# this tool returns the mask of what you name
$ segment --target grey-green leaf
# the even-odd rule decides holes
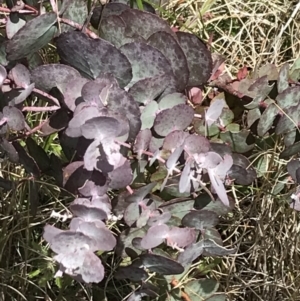
[[[240,153],[244,153],[254,148],[255,144],[252,144],[248,145],[246,141],[247,138],[250,133],[248,130],[241,130],[240,132],[234,133],[229,131],[223,132],[220,133],[220,137],[222,141],[230,145],[233,150],[234,151]]]
[[[128,88],[132,87],[135,83],[143,79],[149,78],[161,75],[168,74],[173,74],[171,66],[169,62],[166,58],[160,51],[153,47],[149,45],[142,43],[138,42],[134,42],[123,45],[120,50],[127,58],[132,66],[132,70],[133,76]]]
[[[159,31],[150,36],[146,43],[156,48],[161,51],[164,55],[170,62],[176,81],[176,85],[179,91],[183,91],[188,83],[189,75],[189,70],[186,56],[176,39],[170,34],[164,31]]]
[[[193,280],[188,282],[185,286],[185,291],[188,295],[192,301],[197,301],[205,299],[211,296],[218,290],[219,284],[217,281],[210,279],[202,279],[198,280]]]
[[[279,75],[277,83],[277,87],[278,93],[282,93],[283,91],[289,87],[289,81],[288,83],[289,75],[289,63],[285,63],[281,68],[279,74]]]
[[[286,89],[276,97],[276,100],[281,109],[282,109],[294,106],[299,104],[298,103],[300,98],[300,87],[298,86],[294,86],[296,87],[290,87]]]
[[[300,142],[296,142],[295,144],[291,145],[291,146],[286,148],[280,155],[280,159],[288,159],[292,156],[300,152]]]
[[[92,39],[83,33],[76,30],[61,34],[57,39],[57,51],[63,63],[73,67],[79,71],[84,77],[91,79],[95,79],[100,75],[106,73],[111,73],[117,80],[121,87],[125,86],[132,80],[132,72],[131,65],[126,56],[119,51],[116,47],[104,40],[100,39]]]
[[[54,13],[46,13],[34,18],[26,23],[13,37],[7,44],[6,49],[7,55],[7,59],[11,61],[20,59],[32,54],[48,44],[56,33],[57,29],[56,25],[57,21],[57,15]]]
[[[275,119],[279,111],[276,105],[272,103],[266,108],[266,109],[261,116],[257,127],[257,131],[259,136],[263,137],[272,126]]]
[[[205,45],[198,37],[193,34],[185,32],[177,32],[176,34],[180,44],[186,56],[188,64],[189,71],[189,75],[188,86],[190,87],[199,86],[207,82],[211,75],[212,71],[212,57],[210,52]]]
[[[164,31],[170,34],[175,37],[175,35],[167,22],[158,16],[148,12],[143,11],[136,9],[127,9],[120,14],[120,16],[125,23],[127,27],[130,31],[135,33],[141,36],[146,40],[153,34],[159,31]]]
[[[64,0],[62,4],[62,6],[60,12],[63,13],[62,17],[66,19],[68,19],[81,25],[83,25],[88,15],[87,2],[84,0]],[[61,24],[61,32],[65,32],[70,30],[74,30],[74,28],[70,26],[65,24]]]
[[[65,87],[72,79],[77,77],[81,77],[79,72],[75,69],[69,66],[62,64],[46,64],[36,68],[31,71],[31,81],[35,83],[35,87],[44,91],[49,92],[52,88],[57,87],[62,93],[65,92]]]

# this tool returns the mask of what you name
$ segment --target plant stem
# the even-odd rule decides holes
[[[45,112],[56,111],[61,108],[59,107],[61,106],[50,106],[48,107],[25,107],[21,110],[23,111],[38,112]]]
[[[59,21],[62,23],[66,24],[75,28],[79,30],[82,30],[83,26],[80,24],[72,21],[72,20],[61,18],[59,18]],[[95,39],[99,39],[99,36],[90,30],[89,29],[85,29],[84,32],[91,38]]]
[[[4,125],[7,121],[7,119],[8,118],[4,117],[0,120],[0,126]]]

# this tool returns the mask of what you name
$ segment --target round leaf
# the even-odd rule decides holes
[[[123,45],[120,50],[127,58],[132,66],[132,70],[133,76],[128,88],[132,87],[135,83],[143,79],[152,77],[159,76],[166,74],[173,74],[173,72],[169,62],[161,52],[155,48],[151,46],[144,43],[137,42],[134,42]]]
[[[117,279],[128,279],[134,282],[137,282],[146,280],[149,276],[147,272],[140,268],[135,267],[131,266],[126,266],[128,267],[120,267],[113,276]]]
[[[14,107],[9,107],[7,106],[3,108],[3,114],[7,119],[7,124],[11,130],[15,131],[19,131],[24,129],[25,125],[25,119],[21,111],[18,109]]]
[[[57,51],[63,63],[71,66],[78,70],[83,76],[90,79],[94,79],[104,73],[112,73],[122,87],[126,86],[130,81],[132,77],[132,71],[130,63],[126,57],[119,50],[109,43],[101,39],[92,39],[83,33],[78,31],[72,31],[62,34],[58,37],[56,42],[57,46]]]
[[[179,91],[183,91],[188,83],[189,75],[189,71],[187,59],[181,47],[175,38],[170,34],[164,31],[159,31],[151,35],[147,41],[148,44],[156,48],[163,53],[165,57],[169,59],[172,69],[176,79],[176,85]]]
[[[211,75],[212,71],[212,59],[211,54],[204,43],[195,35],[190,33],[177,31],[176,35],[179,41],[179,43],[183,50],[186,56],[189,70],[189,75],[188,86],[190,87],[199,86],[207,82]]]
[[[184,217],[182,220],[182,224],[185,226],[197,229],[202,230],[206,228],[210,228],[215,226],[218,224],[219,220],[217,214],[214,212],[206,210],[202,210],[200,211],[192,211],[186,215]]]
[[[30,84],[30,75],[29,71],[25,66],[21,64],[18,64],[10,71],[9,76],[11,80],[13,80],[16,85],[22,87],[27,88]]]
[[[169,109],[164,110],[157,114],[154,124],[154,129],[157,134],[161,136],[165,136],[175,130],[184,130],[190,125],[192,121],[194,116],[194,112],[193,108],[185,104],[181,104]]]
[[[68,86],[72,86],[72,89],[78,89],[78,83],[75,84],[70,81],[76,77],[80,82],[80,73],[75,69],[69,66],[61,64],[48,64],[39,66],[31,71],[31,81],[35,83],[35,87],[48,93],[52,88],[56,87],[63,93],[65,98],[68,90],[66,90]],[[67,104],[66,100],[65,101]]]
[[[57,30],[56,24],[57,20],[57,15],[53,12],[43,14],[36,17],[27,22],[13,37],[7,44],[6,49],[8,61],[17,60],[25,57],[32,54],[40,49],[49,43],[53,37]]]
[[[210,279],[201,279],[199,280],[193,280],[188,282],[185,286],[185,291],[188,295],[192,301],[197,301],[203,299],[205,299],[211,296],[218,290],[219,284],[217,281]]]
[[[140,260],[141,260],[143,266],[150,270],[152,272],[156,272],[156,273],[164,275],[181,274],[184,270],[183,266],[174,260],[167,258],[163,256],[151,254],[145,254],[140,256]]]

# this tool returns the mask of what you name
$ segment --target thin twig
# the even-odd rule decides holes
[[[33,91],[34,92],[37,94],[41,95],[46,98],[47,98],[51,101],[56,105],[60,107],[60,104],[58,99],[43,91],[36,88],[34,88]],[[4,83],[7,84],[11,84],[13,81],[9,79],[5,79]],[[17,85],[17,87],[21,88],[26,89],[28,86],[24,84],[25,85]]]
[[[23,134],[16,137],[14,137],[7,140],[11,142],[13,141],[25,138],[36,132],[42,128],[48,121],[48,119],[44,121],[39,124],[39,125]]]
[[[96,5],[96,0],[94,0],[92,3],[89,13],[88,17],[87,17],[85,22],[83,26],[82,27],[82,31],[85,31],[86,30],[88,25],[90,22],[93,12],[94,9]]]
[[[45,112],[56,111],[61,108],[59,107],[61,106],[50,106],[48,107],[23,107],[22,111],[39,112]]]
[[[48,98],[50,100],[56,105],[60,107],[60,103],[59,103],[58,99],[45,92],[35,88],[34,87],[33,92],[34,92],[43,96],[46,98]]]
[[[75,28],[81,31],[83,28],[83,26],[78,23],[75,22],[71,20],[62,18],[57,19],[62,23],[66,24]],[[95,34],[95,33],[88,29],[86,29],[82,32],[84,32],[91,38],[95,39],[99,39],[98,35]]]

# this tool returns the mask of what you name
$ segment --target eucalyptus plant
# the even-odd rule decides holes
[[[53,259],[60,264],[56,276],[67,274],[84,283],[100,283],[105,277],[105,269],[101,259],[103,254],[114,253],[123,261],[114,277],[118,279],[127,279],[134,283],[132,292],[128,300],[140,300],[145,296],[159,300],[179,300],[187,295],[192,300],[225,300],[225,294],[217,293],[218,283],[208,279],[194,279],[178,286],[179,280],[190,271],[191,265],[202,256],[222,256],[234,254],[237,250],[224,248],[221,237],[216,228],[220,217],[229,213],[235,206],[234,198],[225,189],[232,184],[249,185],[258,177],[247,156],[255,148],[255,138],[275,134],[284,137],[286,148],[280,156],[285,159],[299,152],[297,134],[298,126],[299,86],[289,80],[289,66],[285,64],[275,76],[274,68],[268,67],[249,78],[241,70],[235,80],[222,71],[223,58],[209,50],[208,46],[194,33],[175,30],[159,16],[150,4],[143,3],[144,11],[130,5],[130,1],[112,1],[106,5],[93,6],[90,14],[85,0],[65,0],[56,2],[50,0],[51,8],[38,1],[25,1],[20,8],[18,1],[6,1],[10,12],[6,24],[6,34],[0,46],[0,82],[1,86],[0,149],[13,164],[23,164],[35,195],[39,188],[35,180],[41,177],[52,177],[58,186],[76,196],[69,206],[71,220],[67,229],[60,229],[50,224],[45,225],[43,237],[55,254]],[[57,134],[65,159],[46,152],[32,137],[37,134],[43,137]],[[38,53],[51,42],[55,47],[56,63],[45,64]],[[47,119],[33,128],[28,127],[27,111],[47,113]],[[34,96],[45,102],[45,107],[27,107],[26,102]],[[10,190],[16,184],[1,178],[0,186]],[[204,99],[200,95],[210,87],[215,87],[214,92]],[[246,126],[242,127],[239,121],[242,114],[246,114]],[[197,90],[198,99],[191,94]],[[38,209],[32,201],[33,211]],[[154,272],[160,280],[154,279]]]

